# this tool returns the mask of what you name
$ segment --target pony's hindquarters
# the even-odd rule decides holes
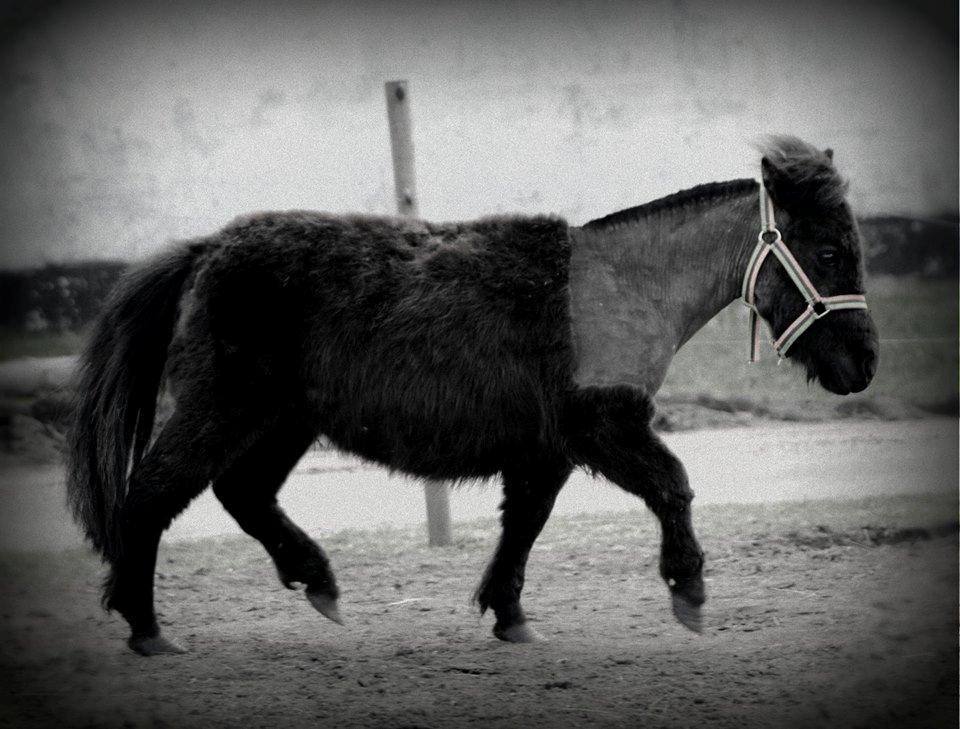
[[[132,271],[121,281],[96,326],[81,359],[76,386],[77,402],[69,442],[67,484],[68,498],[76,518],[93,545],[113,568],[104,586],[104,607],[119,610],[133,627],[132,647],[150,652],[177,650],[160,638],[152,606],[152,584],[159,534],[190,499],[208,482],[198,463],[185,464],[184,446],[194,439],[197,423],[177,413],[144,458],[150,442],[158,394],[177,317],[181,295],[204,244],[185,245]]]
[[[122,553],[123,546],[119,540],[118,523],[125,496],[128,468],[140,460],[151,436],[158,393],[183,287],[203,246],[193,244],[179,247],[129,272],[116,287],[80,358],[75,386],[77,399],[68,443],[67,494],[75,517],[96,549],[109,561]]]

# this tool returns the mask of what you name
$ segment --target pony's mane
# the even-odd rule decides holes
[[[653,215],[668,211],[694,203],[701,203],[756,189],[757,181],[745,178],[722,182],[715,182],[703,184],[671,194],[644,204],[619,211],[588,222],[582,227],[596,229],[639,221]]]
[[[774,180],[776,202],[785,207],[808,207],[835,208],[843,204],[848,186],[832,164],[831,152],[821,150],[795,136],[787,135],[770,135],[759,140],[754,146],[769,163]],[[722,182],[706,183],[633,207],[589,221],[582,227],[596,229],[639,221],[653,215],[665,212],[691,204],[701,203],[756,189],[757,181],[745,178]]]
[[[840,176],[833,164],[831,150],[821,150],[795,136],[785,135],[770,135],[759,140],[755,145],[757,149],[769,163],[772,175],[773,195],[781,198],[775,201],[786,207],[815,207],[829,209],[841,206],[844,202],[848,186],[847,181]]]

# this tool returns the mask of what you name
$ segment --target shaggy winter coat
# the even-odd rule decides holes
[[[316,429],[340,447],[395,469],[422,476],[453,479],[491,476],[522,454],[559,447],[557,418],[571,372],[568,278],[570,243],[566,222],[555,218],[492,218],[475,222],[437,225],[397,218],[339,217],[300,212],[257,216],[234,223],[206,244],[198,258],[170,351],[169,372],[177,400],[209,399],[212,409],[225,414],[243,402],[243,412],[269,419],[284,407],[317,415]]]

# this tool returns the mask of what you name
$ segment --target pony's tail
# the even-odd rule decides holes
[[[74,383],[76,395],[73,424],[68,438],[67,495],[73,514],[96,550],[112,563],[123,550],[120,534],[121,509],[126,495],[128,470],[139,462],[150,441],[160,386],[183,287],[205,245],[196,243],[179,247],[127,273],[114,290],[81,355]]]

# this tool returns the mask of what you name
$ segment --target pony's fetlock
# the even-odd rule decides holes
[[[659,569],[662,577],[668,584],[672,582],[680,582],[686,580],[697,579],[701,576],[704,564],[704,554],[695,542],[691,544],[675,546],[665,543],[662,551]]]
[[[328,592],[335,599],[339,593],[329,562],[316,544],[308,540],[301,549],[295,552],[288,550],[281,551],[274,549],[272,553],[279,579],[283,585],[289,589],[296,589],[297,584],[306,586],[308,590],[320,592]]]
[[[695,606],[700,606],[706,602],[706,596],[704,582],[700,575],[677,579],[672,578],[665,580],[672,595],[678,595]]]
[[[692,631],[698,633],[702,632],[702,622],[701,607],[706,601],[706,595],[702,572],[704,561],[703,551],[694,543],[668,551],[661,559],[660,572],[670,591],[672,612],[679,622]]]
[[[508,597],[497,593],[488,585],[481,585],[474,597],[474,601],[480,609],[481,617],[489,609],[493,609],[496,619],[493,631],[494,635],[500,639],[509,642],[532,642],[537,639],[534,631],[526,626],[527,621],[519,600],[516,596]]]

